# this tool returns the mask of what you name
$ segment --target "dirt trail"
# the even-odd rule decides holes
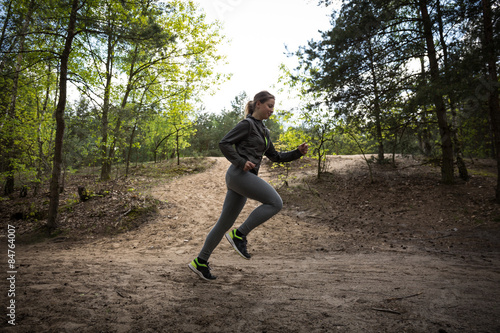
[[[254,255],[249,262],[240,258],[224,240],[214,252],[211,261],[213,273],[219,277],[213,284],[202,281],[189,271],[187,264],[199,251],[206,235],[217,219],[225,194],[224,175],[229,163],[217,157],[212,168],[203,173],[180,178],[153,191],[154,196],[169,203],[157,219],[134,231],[115,237],[80,243],[52,242],[19,247],[16,253],[19,266],[16,283],[16,326],[12,327],[3,322],[0,329],[6,332],[367,332],[500,332],[500,257],[497,251],[482,255],[472,253],[466,257],[434,253],[417,248],[406,250],[373,248],[346,252],[341,248],[324,251],[325,244],[335,244],[339,234],[328,224],[303,220],[301,212],[281,213],[254,231],[249,238],[249,251]],[[249,201],[236,225],[240,224],[257,203]],[[342,163],[359,163],[354,159],[344,159]],[[6,304],[6,294],[2,293],[1,304]],[[261,175],[265,178],[269,175],[264,168]]]

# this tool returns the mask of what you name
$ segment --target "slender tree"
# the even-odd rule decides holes
[[[59,202],[59,192],[63,146],[63,139],[65,126],[64,119],[64,114],[66,106],[67,96],[68,64],[71,53],[73,41],[77,31],[76,27],[78,11],[81,9],[80,4],[80,0],[72,0],[68,23],[66,31],[65,41],[60,58],[59,96],[57,107],[55,112],[56,124],[56,135],[54,153],[52,172],[52,176],[50,184],[50,195],[49,212],[47,224],[48,229],[51,231],[57,228],[57,221]]]
[[[430,65],[430,71],[433,96],[441,139],[442,155],[442,165],[441,167],[442,181],[447,184],[452,184],[454,181],[454,172],[452,134],[448,122],[446,108],[440,88],[443,82],[441,78],[440,72],[432,29],[432,24],[427,7],[428,5],[427,0],[419,0],[418,3],[423,24],[423,31],[426,43],[427,55]]]
[[[490,0],[481,0],[483,16],[483,51],[485,60],[487,64],[488,82],[488,90],[489,94],[488,103],[491,122],[494,137],[497,165],[497,174],[496,201],[500,204],[500,113],[499,94],[497,70],[497,58],[493,30],[492,8]]]

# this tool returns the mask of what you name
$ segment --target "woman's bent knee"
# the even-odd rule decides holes
[[[279,197],[275,199],[271,205],[275,208],[276,212],[279,212],[283,207],[283,202],[281,198],[282,197]]]

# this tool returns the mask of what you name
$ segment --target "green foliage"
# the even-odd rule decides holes
[[[64,139],[63,168],[103,165],[103,174],[109,175],[113,163],[152,159],[154,139],[149,137],[148,129],[156,126],[158,137],[174,131],[176,136],[162,144],[163,153],[175,150],[178,157],[190,144],[190,138],[196,133],[193,127],[194,107],[201,94],[216,88],[227,77],[215,71],[216,66],[225,61],[217,46],[225,40],[219,24],[207,22],[206,17],[193,1],[172,0],[167,2],[136,0],[126,2],[115,0],[105,2],[92,0],[82,2],[77,13],[76,33],[69,58],[69,97],[65,115],[66,129]],[[0,181],[13,187],[16,175],[31,175],[25,182],[39,185],[52,168],[55,129],[54,110],[60,94],[58,83],[60,53],[64,45],[70,6],[58,1],[46,1],[42,7],[37,1],[1,1],[0,6],[0,21],[3,31],[0,43]]]
[[[322,38],[298,49],[293,55],[299,57],[299,66],[293,70],[282,65],[280,81],[291,93],[299,93],[302,103],[295,116],[308,134],[312,149],[317,158],[321,157],[320,147],[327,147],[324,153],[353,154],[361,149],[366,153],[378,153],[378,161],[385,161],[384,154],[421,154],[439,157],[442,144],[441,131],[436,125],[438,121],[434,97],[437,93],[444,98],[447,110],[446,119],[440,123],[447,123],[452,131],[457,133],[454,143],[458,152],[461,145],[466,156],[482,157],[491,155],[493,145],[486,104],[489,94],[494,88],[482,79],[485,69],[480,60],[483,49],[476,43],[481,38],[482,20],[480,2],[449,1],[441,2],[421,2],[430,11],[434,42],[440,57],[439,61],[440,83],[431,80],[429,62],[421,53],[426,46],[426,37],[421,26],[421,12],[414,3],[406,1],[381,1],[351,0],[342,2],[342,8],[332,14],[332,28],[322,33]],[[315,108],[336,110],[323,117],[315,112]],[[500,13],[498,5],[493,7],[493,14],[497,19]],[[324,137],[332,138],[334,145],[322,141]],[[335,129],[344,128],[341,132]]]
[[[278,110],[266,123],[277,150],[293,150],[302,142],[309,142],[311,155],[318,161],[318,176],[324,168],[326,154],[359,154],[361,150],[367,154],[387,154],[420,154],[439,159],[441,142],[432,96],[437,88],[445,102],[447,119],[466,157],[491,157],[495,151],[488,111],[488,96],[497,86],[484,80],[484,47],[481,43],[483,24],[480,3],[459,0],[435,2],[429,9],[439,61],[440,85],[430,85],[428,59],[422,55],[425,45],[418,8],[409,1],[385,1],[345,0],[340,10],[332,14],[332,25],[317,42],[313,40],[293,54],[299,58],[299,66],[293,70],[282,66],[279,83],[285,86],[290,96],[298,95],[301,101],[295,110]],[[210,23],[193,1],[91,1],[82,2],[78,12],[76,35],[69,60],[70,98],[65,114],[63,169],[100,165],[104,175],[111,176],[111,166],[121,163],[128,164],[192,156],[220,156],[218,141],[241,120],[248,97],[244,91],[233,99],[230,110],[213,110],[209,113],[195,109],[203,93],[212,91],[228,77],[216,72],[216,66],[226,61],[217,48],[225,41],[219,22]],[[67,3],[49,0],[42,7],[36,0],[5,1],[0,2],[0,23],[3,29],[0,45],[0,181],[9,195],[16,179],[17,185],[29,185],[35,192],[47,178],[52,166],[55,130],[54,110],[60,94],[58,84],[61,52],[69,15]],[[500,7],[493,6],[494,23],[498,21]]]

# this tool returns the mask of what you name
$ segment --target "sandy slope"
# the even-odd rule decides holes
[[[16,300],[16,328],[2,323],[0,329],[9,332],[371,332],[500,332],[500,256],[496,251],[485,256],[472,254],[466,258],[414,249],[405,251],[364,249],[356,252],[334,248],[338,235],[328,224],[305,220],[300,212],[281,213],[253,232],[249,238],[249,251],[254,255],[250,261],[242,260],[224,239],[211,258],[213,273],[219,277],[214,283],[203,282],[187,269],[187,264],[198,252],[206,235],[217,219],[225,193],[224,175],[229,163],[223,159],[215,159],[215,165],[206,172],[178,179],[153,191],[154,196],[169,203],[158,219],[132,232],[109,239],[101,239],[88,243],[46,243],[20,247],[17,252],[18,267]],[[249,202],[237,223],[238,226],[257,203]],[[359,163],[355,160],[344,159],[342,163]],[[6,304],[5,295],[2,291],[1,304]],[[330,244],[328,252],[323,250],[325,244]],[[263,178],[269,175],[263,170]]]

